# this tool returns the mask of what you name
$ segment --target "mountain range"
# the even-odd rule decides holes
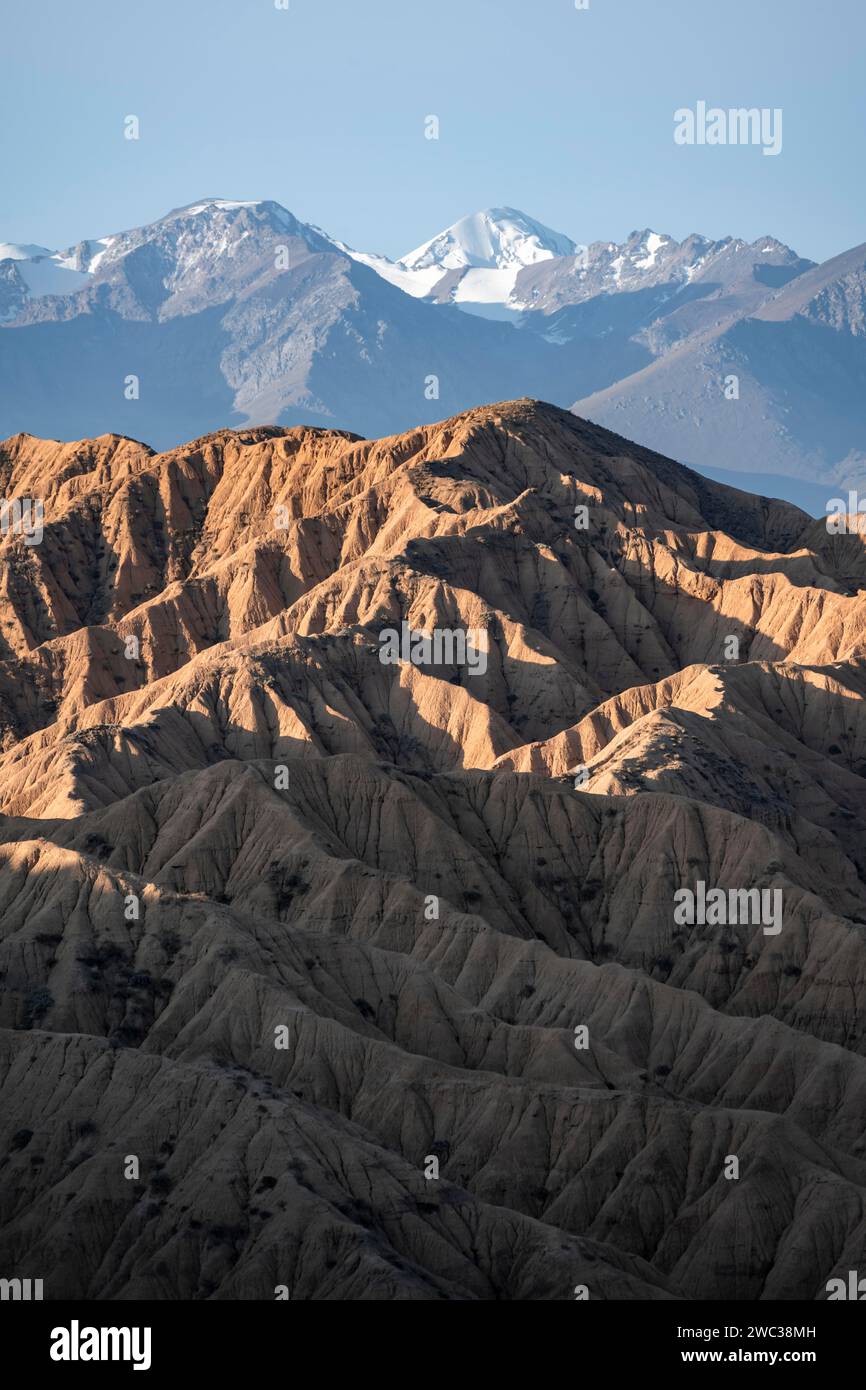
[[[9,528],[0,538],[0,1265],[7,1277],[42,1279],[50,1299],[487,1301],[660,1300],[821,1300],[866,1264],[866,700],[866,557],[862,519],[841,535],[788,504],[728,488],[555,406],[520,398],[377,440],[306,426],[226,428],[162,452],[115,433],[67,444],[19,433],[0,444],[2,494],[45,499],[39,544]],[[70,298],[75,320],[178,331],[221,294],[239,332],[244,304],[285,306],[250,237],[208,259],[192,213],[182,275],[171,280],[177,221],[130,249],[85,247],[55,271],[94,277]],[[285,225],[308,305],[357,290],[441,314]],[[407,625],[414,632],[482,632],[485,663],[382,661],[384,636]],[[741,918],[683,924],[674,903],[697,887],[780,898],[779,930]],[[16,332],[62,334],[57,305],[35,298]]]
[[[819,514],[834,493],[866,483],[866,245],[817,266],[770,236],[752,243],[692,235],[681,242],[650,230],[635,232],[623,243],[580,244],[511,208],[496,208],[464,218],[399,260],[352,249],[274,203],[203,199],[138,229],[89,240],[60,252],[33,245],[0,244],[0,434],[28,431],[68,440],[115,430],[166,449],[186,438],[227,426],[317,424],[381,435],[405,430],[490,399],[541,396],[717,477],[797,500]]]

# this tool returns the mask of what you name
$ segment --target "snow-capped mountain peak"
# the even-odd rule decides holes
[[[156,245],[171,264],[175,275],[197,268],[204,262],[233,257],[240,243],[252,237],[286,234],[321,243],[320,250],[327,244],[327,239],[317,235],[278,203],[270,200],[238,201],[215,198],[207,198],[172,210],[155,222],[95,241],[86,241],[64,253],[71,264],[92,274],[103,271],[146,244]]]
[[[52,255],[50,249],[34,244],[24,244],[0,242],[0,261],[6,259],[17,260],[29,260]]]
[[[11,261],[14,268],[8,268],[5,277],[5,292],[0,298],[0,323],[14,318],[28,300],[51,294],[69,294],[81,287],[88,277],[77,273],[61,254],[39,245],[0,242],[0,262]]]
[[[555,257],[574,254],[577,248],[570,238],[549,228],[518,210],[507,208],[495,208],[477,212],[461,219],[401,259],[399,264],[406,269],[419,270],[440,267],[443,271],[476,268],[493,269],[520,268]]]
[[[396,262],[383,256],[346,250],[354,259],[376,271],[383,278],[414,297],[453,303],[486,317],[517,318],[517,313],[510,301],[520,271],[543,262],[574,255],[578,248],[572,240],[513,208],[491,208],[464,217]]]
[[[240,201],[207,197],[173,210],[151,223],[96,239],[84,240],[62,251],[50,252],[44,248],[0,243],[0,249],[9,261],[0,298],[0,322],[8,322],[24,312],[31,302],[48,295],[67,295],[107,282],[145,314],[186,313],[230,297],[246,282],[266,273],[278,244],[301,241],[309,252],[334,251],[334,243],[322,233],[298,221],[288,210],[272,200]]]

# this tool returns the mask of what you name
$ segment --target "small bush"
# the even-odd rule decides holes
[[[169,1175],[162,1170],[158,1170],[152,1174],[150,1181],[150,1191],[158,1195],[166,1195],[171,1189],[172,1185],[172,1181]]]
[[[28,1027],[38,1023],[49,1011],[53,1007],[55,1002],[53,996],[47,988],[41,987],[34,990],[29,997],[27,1003],[26,1015]]]

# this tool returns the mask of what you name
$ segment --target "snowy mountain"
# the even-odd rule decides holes
[[[72,267],[62,253],[52,252],[47,248],[32,244],[20,244],[0,242],[0,321],[16,317],[30,299],[52,294],[63,295],[71,293],[86,283],[86,279]]]
[[[491,209],[462,219],[398,261],[352,249],[273,202],[208,198],[174,210],[152,223],[54,251],[38,245],[0,243],[0,436],[22,430],[68,438],[117,431],[163,447],[226,425],[314,423],[381,435],[433,421],[484,401],[532,395],[563,405],[698,468],[778,476],[778,494],[803,502],[805,481],[859,481],[866,466],[866,351],[863,247],[818,268],[772,237],[712,240],[695,233],[681,241],[648,228],[623,240],[578,244],[512,208]],[[740,382],[736,400],[723,392],[731,376]]]
[[[0,242],[0,259],[25,260],[48,256],[52,254],[49,249],[33,244],[20,244],[4,242]]]
[[[574,412],[659,450],[674,447],[681,460],[699,464],[721,480],[744,464],[763,475],[793,475],[812,482],[826,478],[841,487],[866,487],[866,244],[785,279],[773,244],[767,248],[770,279],[779,285],[769,293],[757,284],[750,301],[742,278],[730,290],[688,306],[686,324],[656,324],[655,355],[641,370],[573,403]]]
[[[210,305],[228,298],[251,279],[276,268],[278,247],[285,243],[284,258],[290,262],[289,246],[292,241],[300,242],[306,251],[331,251],[332,245],[326,237],[303,224],[275,201],[239,202],[209,198],[174,210],[152,224],[92,241],[86,240],[53,257],[59,265],[81,277],[78,288],[123,283],[148,307],[157,307],[160,318],[191,310],[195,304]]]
[[[205,199],[174,211],[146,226],[80,243],[50,258],[77,278],[72,293],[31,293],[20,273],[21,260],[0,260],[0,436],[20,430],[69,437],[115,432],[133,435],[161,447],[231,424],[304,422],[387,435],[399,423],[427,423],[486,399],[549,391],[564,404],[575,375],[561,354],[507,328],[414,298],[381,277],[316,228],[301,222],[278,203]]]
[[[632,232],[624,243],[598,242],[581,246],[513,208],[488,209],[462,219],[395,263],[384,257],[342,249],[405,292],[441,304],[450,303],[470,313],[508,320],[520,328],[531,324],[530,312],[548,315],[603,295],[640,292],[664,286],[664,295],[655,297],[658,303],[694,283],[726,285],[739,276],[751,274],[752,266],[762,266],[762,275],[754,279],[761,288],[755,302],[764,297],[767,287],[776,286],[813,264],[770,237],[752,244],[730,237],[714,241],[694,233],[679,243],[672,236],[647,229]],[[561,341],[567,329],[562,321],[548,327],[554,341]],[[771,266],[788,268],[773,279],[766,276]]]
[[[426,297],[440,303],[453,302],[465,310],[489,317],[510,317],[515,307],[510,303],[518,274],[527,267],[577,253],[578,247],[566,236],[512,208],[492,208],[464,217],[396,262],[362,253],[350,253],[395,285],[416,297]]]
[[[438,265],[444,270],[457,270],[469,268],[503,269],[510,266],[522,267],[559,256],[573,255],[577,248],[569,238],[554,231],[517,210],[509,208],[495,208],[473,214],[460,220],[403,258],[401,264],[410,269],[423,269]]]
[[[583,248],[572,258],[537,267],[520,274],[513,297],[522,307],[551,313],[566,305],[578,303],[600,294],[640,291],[663,284],[676,292],[693,283],[714,276],[718,282],[728,282],[738,273],[737,258],[745,253],[750,266],[761,262],[765,256],[781,255],[783,261],[800,271],[810,265],[781,243],[765,237],[752,245],[730,237],[715,242],[694,233],[680,243],[670,236],[646,229],[632,232],[624,243],[595,242]]]

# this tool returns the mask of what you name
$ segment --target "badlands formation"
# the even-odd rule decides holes
[[[829,1280],[866,1270],[866,559],[862,533],[832,534],[792,506],[733,491],[551,406],[521,399],[378,441],[313,428],[224,430],[162,454],[117,435],[67,445],[20,434],[0,444],[0,496],[43,501],[41,542],[8,528],[0,550],[0,1275],[43,1279],[46,1298],[478,1300],[824,1299]],[[785,921],[776,935],[751,922],[679,925],[673,897],[699,883],[727,890],[781,890]],[[380,661],[380,633],[412,628],[485,631],[485,668]]]

